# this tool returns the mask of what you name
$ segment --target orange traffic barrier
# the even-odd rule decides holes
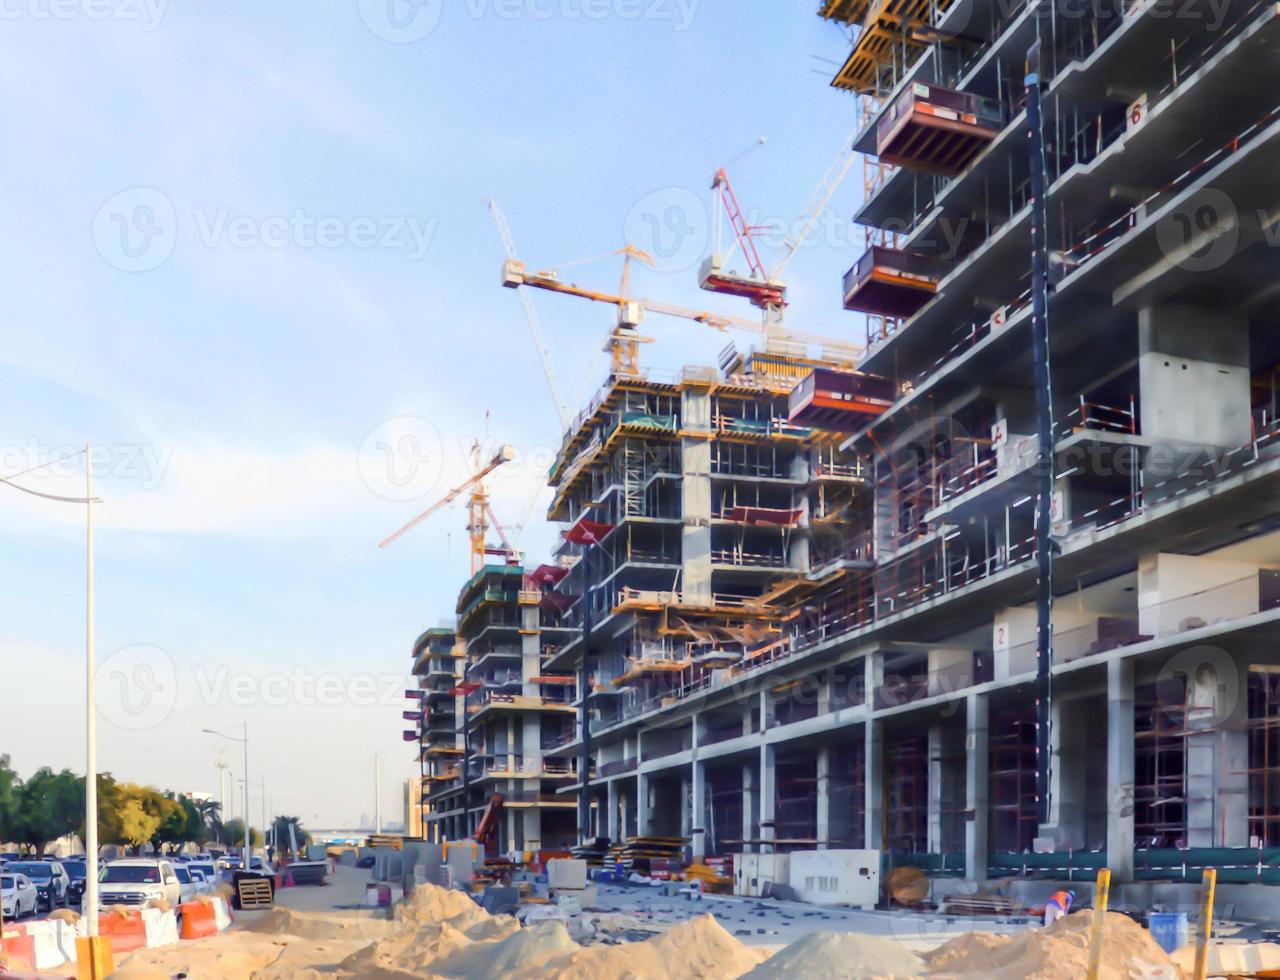
[[[10,969],[21,967],[31,970],[35,970],[35,937],[22,933],[7,935],[0,939],[0,949],[8,959]]]
[[[184,903],[178,907],[181,915],[181,930],[180,935],[183,940],[200,938],[215,935],[218,931],[214,909],[212,903],[200,901]]]
[[[140,910],[110,910],[101,914],[99,920],[99,935],[109,938],[113,953],[117,954],[146,947],[147,943],[146,928]]]

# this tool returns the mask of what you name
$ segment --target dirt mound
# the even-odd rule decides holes
[[[551,962],[581,949],[571,938],[563,924],[556,922],[544,922],[519,930],[499,941],[473,942],[429,964],[422,964],[427,975],[471,980],[501,980],[505,978],[558,976]]]
[[[276,907],[251,919],[246,917],[240,927],[241,931],[267,935],[290,936],[314,940],[337,940],[341,941],[360,940],[371,942],[389,935],[391,923],[387,919],[359,913],[306,913],[282,907]]]
[[[802,977],[806,980],[901,980],[922,975],[925,971],[925,963],[894,939],[855,933],[819,931],[809,934],[783,948],[766,961],[744,976],[743,980],[790,980]]]
[[[519,974],[519,976],[553,976],[561,980],[629,980],[633,978],[665,977],[674,980],[707,980],[736,978],[753,969],[768,955],[767,951],[747,947],[724,930],[711,915],[705,915],[678,925],[654,939],[615,946],[597,946],[583,948],[546,963],[542,970]]]
[[[927,956],[931,975],[990,980],[1074,980],[1087,972],[1093,912],[1085,910],[1060,919],[1047,928],[1029,930],[1010,936],[971,933],[951,941]],[[1109,912],[1106,922],[1099,976],[1105,980],[1127,980],[1132,975],[1147,976],[1157,967],[1170,971],[1173,976],[1183,976],[1167,955],[1154,941],[1149,933],[1127,916]]]
[[[482,909],[467,894],[429,884],[423,884],[415,888],[407,901],[396,909],[396,927],[446,923],[462,932],[493,918]]]

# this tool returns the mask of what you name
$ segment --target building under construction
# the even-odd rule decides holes
[[[488,759],[553,743],[567,778],[527,777],[512,790],[572,801],[566,836],[689,836],[694,854],[865,846],[935,876],[1088,878],[1105,865],[1117,880],[1190,880],[1211,865],[1225,882],[1280,882],[1280,290],[1280,10],[1273,1],[1000,4],[994,0],[827,0],[820,16],[847,26],[853,50],[834,80],[859,118],[866,188],[855,219],[866,231],[866,252],[840,283],[851,332],[867,330],[858,370],[778,344],[668,376],[616,370],[567,432],[551,473],[551,519],[565,527],[561,551],[535,572],[511,574],[511,695],[559,698],[554,725],[507,722],[470,736],[474,773],[431,795],[450,837],[474,825],[450,826]],[[485,683],[477,641],[459,622],[472,683]],[[452,709],[480,730],[483,687]],[[538,684],[544,676],[578,679],[575,687]]]

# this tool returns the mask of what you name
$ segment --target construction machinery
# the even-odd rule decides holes
[[[482,445],[478,440],[472,447],[473,465],[477,468],[471,476],[379,544],[379,548],[385,548],[469,490],[467,531],[469,536],[471,573],[475,574],[484,567],[486,554],[500,554],[513,561],[516,557],[513,547],[504,530],[493,514],[484,479],[500,466],[514,459],[515,449],[508,445],[501,446],[491,459],[482,465]],[[490,525],[497,530],[502,542],[500,547],[490,546],[487,542]]]

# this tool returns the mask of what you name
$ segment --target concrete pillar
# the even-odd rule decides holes
[[[692,852],[695,860],[701,860],[707,854],[707,815],[706,778],[706,763],[695,760],[692,767],[692,825],[690,829]]]
[[[692,821],[692,815],[690,803],[691,795],[690,777],[681,777],[679,790],[681,811],[680,820],[680,837],[691,837]]]
[[[648,836],[652,834],[650,814],[652,786],[649,777],[643,774],[637,774],[636,781],[637,790],[636,797],[636,832],[638,836]]]
[[[754,773],[754,766],[745,763],[742,768],[743,818],[742,837],[744,842],[744,851],[749,850],[753,852],[759,850],[754,844],[745,844],[756,836],[754,816],[756,793]]]
[[[707,437],[694,436],[681,439],[682,472],[681,493],[683,514],[681,589],[685,595],[708,599],[711,595],[711,442]],[[711,397],[708,389],[686,389],[681,396],[681,428],[688,432],[711,432]]]
[[[830,846],[831,808],[829,791],[830,783],[830,747],[824,746],[818,750],[816,760],[817,788],[816,799],[816,835],[818,842],[817,849],[825,849]]]
[[[1195,733],[1186,740],[1188,844],[1192,847],[1244,847],[1249,845],[1248,811],[1249,793],[1247,769],[1249,765],[1248,733],[1239,723],[1248,710],[1244,693],[1248,675],[1222,650],[1208,646],[1185,651],[1187,675],[1187,728]]]
[[[1107,862],[1116,883],[1132,882],[1134,871],[1134,732],[1134,673],[1132,659],[1110,661],[1107,666],[1107,786],[1108,810],[1107,833]]]
[[[943,751],[944,733],[941,725],[934,724],[929,727],[927,734],[927,747],[928,757],[927,768],[928,790],[927,835],[927,848],[930,853],[943,853],[942,831],[943,761],[942,757]]]
[[[883,781],[883,739],[882,724],[873,717],[875,691],[879,689],[882,671],[882,658],[878,655],[868,655],[864,660],[867,696],[867,719],[864,726],[865,777],[864,832],[865,847],[869,849],[881,849],[883,845],[884,818],[883,813],[884,796]]]
[[[760,750],[760,778],[759,802],[760,814],[760,838],[764,841],[772,841],[776,836],[774,824],[776,812],[776,799],[777,793],[775,763],[775,750],[772,745],[762,744]]]
[[[607,782],[606,799],[605,832],[611,841],[615,842],[620,839],[619,834],[618,813],[619,805],[617,781],[612,779]]]
[[[1139,393],[1143,435],[1166,444],[1234,447],[1246,444],[1251,437],[1249,334],[1248,318],[1240,313],[1181,304],[1158,304],[1139,311]],[[1168,472],[1151,472],[1156,463],[1148,459],[1149,483],[1174,475]]]
[[[971,693],[966,696],[966,802],[965,820],[966,877],[973,881],[985,881],[987,877],[989,822],[988,802],[989,784],[989,706],[987,693]]]

